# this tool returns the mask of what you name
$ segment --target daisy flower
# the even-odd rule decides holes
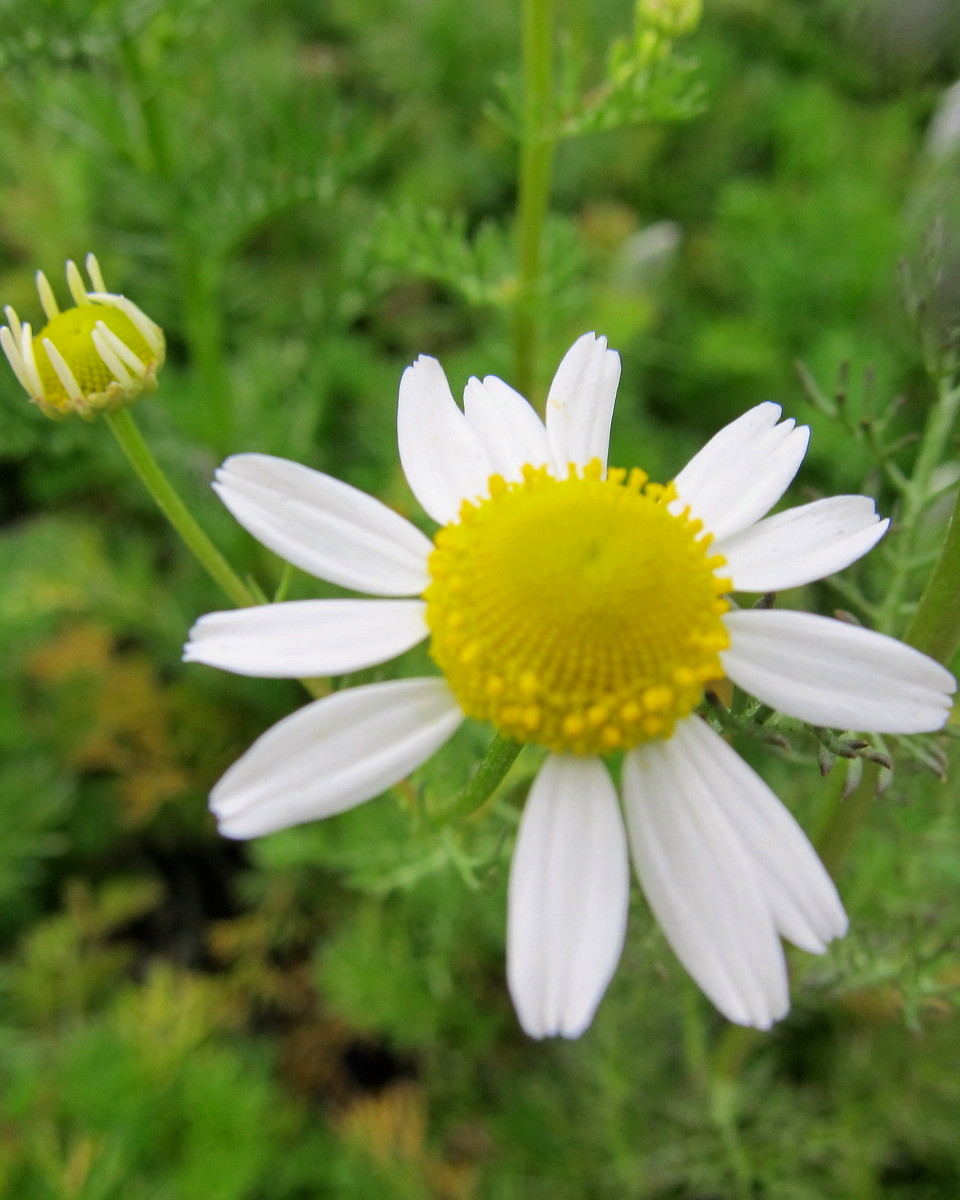
[[[73,260],[66,263],[66,279],[74,304],[61,311],[49,281],[41,270],[36,275],[38,294],[48,322],[35,336],[29,323],[22,322],[11,306],[4,309],[8,324],[0,329],[0,344],[22,387],[47,416],[57,419],[76,413],[90,420],[98,411],[114,411],[131,403],[139,394],[156,388],[156,375],[165,358],[165,341],[162,330],[142,310],[125,296],[108,292],[96,256],[88,253],[85,262],[91,287],[87,286]]]
[[[733,1022],[766,1029],[789,1009],[788,983],[781,937],[817,954],[848,925],[835,887],[800,827],[767,786],[695,712],[708,681],[728,677],[772,707],[813,724],[862,731],[914,733],[942,727],[956,683],[944,667],[898,641],[847,623],[799,612],[733,608],[730,592],[766,592],[805,584],[843,568],[867,552],[888,528],[866,496],[838,496],[764,516],[793,481],[810,434],[765,402],[719,431],[667,486],[651,483],[641,470],[608,469],[605,458],[621,363],[604,339],[586,334],[565,354],[549,391],[544,423],[520,395],[495,376],[469,380],[460,409],[437,360],[422,356],[401,377],[398,415],[399,453],[412,492],[440,529],[432,540],[376,499],[307,466],[257,453],[230,457],[217,473],[215,488],[230,511],[261,542],[304,572],[377,598],[296,601],[206,615],[192,628],[186,659],[262,678],[337,675],[385,662],[426,638],[439,674],[352,687],[311,703],[264,734],[216,784],[210,802],[226,837],[249,838],[344,811],[386,791],[431,756],[467,717],[491,722],[502,735],[547,749],[523,811],[508,884],[507,976],[520,1023],[531,1036],[579,1036],[589,1024],[622,953],[629,899],[629,857],[649,903],[678,959],[720,1011]],[[604,757],[621,751],[620,800]]]

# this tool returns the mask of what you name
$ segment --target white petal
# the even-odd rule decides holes
[[[582,467],[596,457],[606,466],[611,422],[620,374],[620,359],[616,351],[608,350],[606,338],[590,333],[580,337],[562,359],[548,393],[546,408],[546,429],[553,458],[554,470],[558,477],[566,478],[570,462]]]
[[[89,304],[87,297],[87,290],[78,267],[73,260],[68,260],[65,267],[66,280],[74,302],[78,306]]]
[[[138,378],[142,378],[146,375],[148,368],[146,363],[112,330],[102,321],[97,321],[96,327],[104,341],[108,344],[118,359]]]
[[[494,470],[483,444],[455,402],[441,365],[433,358],[421,356],[403,374],[400,385],[398,412],[398,440],[400,459],[411,489],[426,512],[441,525],[456,519],[463,500],[488,495],[488,479]]]
[[[51,286],[47,278],[42,270],[38,270],[35,277],[38,294],[48,322],[58,315],[60,310]]]
[[[446,683],[439,677],[397,680],[349,689],[315,701],[273,726],[224,774],[211,793],[210,804],[224,836],[241,839],[260,836],[283,828],[342,812],[383,792],[419,766],[449,738],[462,720],[462,713]]]
[[[37,366],[31,326],[29,322],[24,322],[21,327],[19,349],[25,375],[31,386],[26,389],[31,397],[35,399],[45,399],[46,393]]]
[[[22,326],[19,318],[12,306],[7,305],[3,307],[3,311],[8,323],[10,334],[13,340],[13,344],[19,349],[20,343],[22,339]]]
[[[870,732],[913,733],[937,730],[945,723],[956,684],[952,674],[932,659],[896,639],[838,620],[795,611],[754,609],[731,612],[723,617],[731,636],[731,647],[720,655],[724,669],[733,681],[779,711],[817,725]]]
[[[93,292],[106,292],[106,288],[99,262],[94,253],[88,252],[84,259]],[[85,291],[80,273],[72,262],[67,263],[67,278],[78,305],[82,303]],[[73,291],[73,285],[70,279],[70,266],[74,266],[80,285],[80,295]]]
[[[762,779],[740,757],[733,748],[700,719],[690,719],[678,725],[674,737],[676,752],[686,756],[694,771],[710,783],[712,795],[734,827],[750,857],[753,871],[780,934],[801,948],[813,953],[822,953],[827,943],[846,932],[848,923],[835,886],[801,827]]]
[[[408,521],[372,497],[336,479],[289,460],[261,454],[243,454],[230,457],[217,472],[214,487],[229,510],[244,527],[270,549],[298,567],[329,582],[379,595],[398,596],[421,594],[429,581],[427,562],[433,544]]]
[[[712,550],[728,560],[722,573],[731,577],[735,591],[764,592],[796,587],[825,577],[848,566],[868,552],[886,532],[890,520],[880,520],[870,498],[863,496],[835,496],[790,509],[762,520],[738,533],[715,542]]]
[[[29,393],[32,391],[31,382],[27,374],[16,336],[8,327],[4,326],[0,330],[0,345],[21,386]]]
[[[154,355],[160,359],[165,355],[165,341],[163,330],[154,322],[134,303],[124,296],[90,292],[87,299],[95,299],[109,306],[119,308],[133,323]]]
[[[107,368],[124,389],[131,389],[134,383],[134,378],[114,349],[113,342],[116,336],[103,321],[98,321],[91,333],[91,340],[97,353]]]
[[[48,360],[69,398],[75,402],[83,400],[83,395],[78,382],[71,368],[53,342],[48,338],[43,338],[42,345],[47,355]]]
[[[684,753],[680,725],[671,740],[651,742],[629,753],[624,760],[623,789],[631,850],[642,889],[678,959],[720,1011],[735,1023],[767,1028],[788,1011],[789,999],[785,959],[771,912],[755,873],[752,858],[716,797],[717,780]]]
[[[550,455],[545,428],[534,410],[522,396],[497,377],[488,375],[482,382],[474,377],[469,380],[464,393],[464,408],[467,420],[487,451],[493,470],[508,480],[521,480],[523,465],[542,466],[549,463]]]
[[[806,451],[809,435],[808,427],[796,427],[792,418],[776,424],[781,412],[779,405],[768,402],[756,407],[722,429],[700,450],[674,480],[680,498],[674,505],[675,512],[687,506],[718,539],[738,532],[762,517],[782,495],[794,477]]]
[[[626,838],[612,780],[599,759],[550,755],[537,775],[524,809],[510,873],[508,905],[508,982],[522,1028],[532,1037],[554,1036],[579,1037],[590,1023],[619,960],[623,946],[629,899],[629,873]]]
[[[423,600],[342,600],[334,599],[293,601],[208,614],[197,621],[190,632],[190,640],[184,649],[184,661],[201,663],[240,674],[274,678],[337,675],[382,663],[400,654],[428,636]]]

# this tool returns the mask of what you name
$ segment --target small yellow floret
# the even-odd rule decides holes
[[[503,734],[563,753],[599,755],[670,735],[676,722],[689,714],[702,698],[704,680],[723,676],[719,653],[730,643],[722,619],[729,582],[718,574],[725,561],[710,550],[710,539],[686,510],[677,514],[673,487],[649,483],[643,471],[614,469],[605,476],[596,460],[558,480],[542,468],[527,467],[520,483],[491,477],[488,498],[463,504],[457,520],[438,532],[429,565],[431,581],[425,593],[432,654],[468,716],[492,721]]]
[[[522,722],[525,729],[531,734],[538,729],[541,719],[541,711],[539,707],[535,705],[531,705],[524,710],[522,716]]]
[[[539,690],[539,682],[536,675],[530,671],[525,671],[520,676],[518,680],[518,686],[522,694],[534,698]]]
[[[656,685],[646,690],[643,694],[642,701],[645,709],[650,712],[654,712],[668,708],[674,699],[674,689],[664,685]]]
[[[564,737],[572,743],[576,742],[580,738],[584,731],[585,727],[585,722],[582,716],[577,713],[571,713],[564,717],[561,726],[561,731]]]

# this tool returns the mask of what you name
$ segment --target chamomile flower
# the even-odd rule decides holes
[[[75,412],[88,420],[100,411],[114,411],[131,403],[137,396],[156,387],[156,374],[165,357],[165,342],[162,330],[125,296],[108,292],[96,257],[88,253],[86,260],[90,289],[73,261],[66,263],[67,282],[74,304],[61,311],[50,283],[42,271],[37,271],[37,290],[48,322],[36,336],[9,305],[4,310],[9,325],[0,328],[0,344],[17,378],[30,397],[48,417],[59,419]]]
[[[792,481],[806,450],[809,432],[766,402],[719,431],[667,486],[651,483],[641,470],[607,469],[607,446],[620,365],[604,339],[585,334],[564,357],[549,392],[544,423],[522,397],[496,377],[469,380],[460,410],[437,361],[423,356],[402,375],[398,419],[400,459],[412,490],[439,530],[433,540],[370,495],[302,465],[257,453],[231,457],[217,473],[215,488],[233,515],[263,544],[309,574],[377,598],[296,601],[204,616],[194,627],[184,657],[237,673],[268,677],[335,675],[383,663],[427,638],[439,674],[351,687],[310,704],[267,731],[216,784],[210,801],[225,836],[244,839],[344,811],[381,793],[429,758],[467,717],[489,721],[503,734],[547,749],[523,812],[508,885],[507,975],[519,1019],[529,1035],[577,1037],[588,1026],[621,954],[627,920],[630,856],[644,893],[677,957],[718,1009],[734,1022],[766,1028],[789,1009],[782,937],[815,954],[848,926],[836,889],[801,829],[767,786],[695,712],[707,682],[726,676],[775,708],[820,726],[906,733],[938,729],[946,720],[955,681],[942,666],[894,639],[845,623],[799,612],[734,608],[728,595],[795,587],[837,571],[864,555],[888,528],[865,496],[836,496],[765,517]],[[622,753],[620,796],[604,759],[612,750]]]

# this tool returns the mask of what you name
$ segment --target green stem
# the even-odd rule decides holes
[[[944,459],[960,406],[960,387],[950,375],[944,375],[937,380],[938,394],[923,432],[910,480],[905,495],[901,523],[903,528],[887,592],[882,605],[879,625],[883,632],[894,633],[898,630],[904,593],[918,555],[917,546],[922,532],[921,525],[924,510],[929,502],[934,472]]]
[[[192,204],[182,185],[169,131],[170,125],[163,103],[146,70],[137,40],[130,36],[121,42],[121,54],[128,79],[140,110],[149,168],[161,185],[167,202],[167,220],[173,259],[179,283],[184,333],[191,361],[196,367],[204,400],[205,428],[216,430],[218,445],[230,447],[233,421],[230,382],[226,359],[224,327],[221,298],[223,268],[220,254],[198,234],[192,220]]]
[[[139,431],[129,410],[123,409],[112,413],[104,413],[104,418],[123,452],[155,502],[200,564],[233,602],[239,606],[255,605],[258,601],[229,565],[198,524],[160,468]]]
[[[719,1053],[711,1063],[703,1014],[702,995],[690,979],[682,983],[683,1040],[688,1074],[702,1090],[711,1122],[720,1142],[733,1183],[736,1200],[749,1200],[752,1172],[740,1141],[737,1121],[739,1060],[734,1065]],[[746,1030],[738,1026],[730,1026],[726,1032],[733,1035],[756,1034],[757,1030]]]
[[[135,36],[127,36],[120,41],[120,51],[124,67],[136,98],[142,119],[147,149],[153,171],[170,187],[176,182],[176,174],[168,131],[168,125],[159,101],[156,89],[152,87],[147,75],[140,52],[138,40]]]
[[[869,812],[876,794],[880,767],[867,761],[864,765],[862,776],[858,784],[848,796],[844,797],[842,791],[842,772],[836,770],[837,784],[824,820],[814,841],[818,854],[831,877],[836,880],[843,867],[858,831]]]
[[[761,1032],[754,1028],[731,1024],[723,1030],[714,1058],[714,1073],[716,1078],[725,1081],[730,1085],[739,1078],[745,1062],[753,1048],[760,1042],[763,1036]]]
[[[721,1142],[733,1183],[736,1200],[749,1200],[752,1195],[752,1172],[741,1142],[737,1123],[738,1089],[736,1079],[715,1076],[712,1081],[709,1099],[710,1116]]]
[[[196,369],[203,401],[204,420],[203,429],[212,441],[224,451],[232,449],[234,420],[231,386],[225,352],[225,331],[221,300],[223,285],[223,261],[215,248],[199,252],[191,233],[179,244],[176,253],[183,312],[183,329],[191,361]]]
[[[960,488],[958,488],[955,504],[947,529],[940,556],[922,594],[917,608],[905,634],[905,641],[943,663],[949,662],[960,644]]]
[[[705,1093],[709,1093],[711,1082],[710,1060],[707,1036],[703,1015],[701,994],[691,979],[685,978],[681,984],[681,1012],[684,1056],[688,1077],[702,1087]]]
[[[441,818],[445,824],[453,823],[476,812],[485,804],[505,777],[523,747],[523,743],[516,742],[497,733],[475,773],[461,789],[449,807],[444,810]]]
[[[514,317],[515,380],[518,390],[532,400],[538,384],[539,328],[542,313],[541,290],[543,236],[548,212],[553,163],[556,145],[553,108],[553,32],[554,0],[524,0],[522,19],[523,128],[520,152],[518,201],[517,205],[518,287]]]

